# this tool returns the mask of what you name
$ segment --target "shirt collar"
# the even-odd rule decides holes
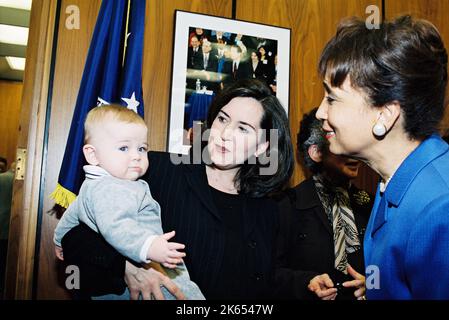
[[[86,179],[88,179],[92,180],[99,179],[106,176],[111,176],[106,170],[98,166],[90,165],[86,165],[82,167],[85,172]]]
[[[393,205],[398,206],[409,187],[412,182],[422,169],[432,161],[448,151],[449,147],[438,135],[434,134],[422,142],[403,162],[385,186],[385,192],[386,200]]]
[[[394,172],[393,175],[389,176],[391,177],[389,178],[384,182],[382,179],[379,184],[379,189],[380,193],[384,193],[389,183],[394,175]]]

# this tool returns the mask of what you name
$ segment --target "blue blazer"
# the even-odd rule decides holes
[[[449,146],[439,136],[433,135],[421,143],[404,161],[393,176],[383,194],[377,190],[376,198],[364,239],[367,293],[367,299],[449,299]]]

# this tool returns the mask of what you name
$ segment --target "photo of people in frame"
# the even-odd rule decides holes
[[[221,30],[211,30],[193,26],[188,29],[188,45],[185,100],[184,127],[185,131],[191,133],[195,122],[202,123],[206,118],[209,106],[214,96],[228,84],[241,79],[256,78],[267,84],[276,96],[277,41],[269,39],[228,32]]]
[[[273,94],[279,99],[288,115],[289,103],[290,51],[290,38],[291,30],[287,28],[208,15],[176,10],[174,31],[172,77],[170,100],[170,111],[168,124],[167,151],[178,154],[187,154],[192,146],[192,137],[201,132],[206,120],[209,108],[215,96],[228,85],[242,79],[257,79],[266,84]]]

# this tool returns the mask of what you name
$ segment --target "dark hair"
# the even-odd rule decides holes
[[[238,188],[240,193],[246,194],[252,197],[261,197],[281,190],[289,179],[293,171],[294,162],[293,153],[288,120],[284,108],[276,97],[272,95],[270,90],[265,84],[258,80],[254,79],[245,79],[233,83],[227,87],[215,98],[210,107],[207,119],[207,128],[209,129],[221,109],[225,106],[233,99],[237,97],[248,97],[257,100],[261,105],[264,111],[260,124],[261,128],[267,130],[267,139],[270,139],[269,129],[278,129],[278,145],[277,147],[278,165],[276,173],[272,175],[260,175],[259,171],[263,166],[258,162],[255,164],[246,163],[241,166],[235,178],[235,183]],[[267,150],[267,154],[274,153],[275,147],[271,142]]]
[[[250,50],[250,58],[253,52],[254,53],[255,53],[258,58],[259,62],[261,59],[261,53],[258,51],[254,50]]]
[[[4,163],[6,168],[7,165],[7,159],[3,157],[0,157],[0,162]]]
[[[300,129],[297,135],[297,146],[298,154],[300,155],[304,165],[312,171],[312,173],[317,173],[321,172],[322,168],[322,162],[318,163],[313,160],[310,156],[308,152],[309,147],[315,144],[322,153],[327,153],[328,149],[328,142],[325,138],[321,120],[318,120],[316,117],[317,108],[315,108],[308,113],[304,115],[300,123]]]
[[[447,53],[438,30],[429,21],[414,19],[407,15],[398,18],[391,22],[384,22],[380,24],[380,28],[369,30],[362,19],[352,18],[342,21],[339,26],[336,35],[328,42],[321,55],[319,63],[319,72],[323,78],[329,76],[330,84],[335,87],[340,87],[349,75],[353,87],[362,89],[367,93],[368,101],[371,105],[379,107],[394,101],[398,101],[404,116],[404,128],[410,138],[423,139],[435,132],[444,113],[445,93],[447,82]]]

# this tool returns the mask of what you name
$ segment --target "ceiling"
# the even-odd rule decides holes
[[[26,46],[6,43],[0,42],[0,79],[8,80],[21,81],[23,80],[24,71],[11,69],[5,57],[7,56],[20,57],[26,58]],[[29,27],[30,14],[30,10],[24,9],[14,8],[2,6],[3,1],[0,1],[0,24],[24,27]]]

